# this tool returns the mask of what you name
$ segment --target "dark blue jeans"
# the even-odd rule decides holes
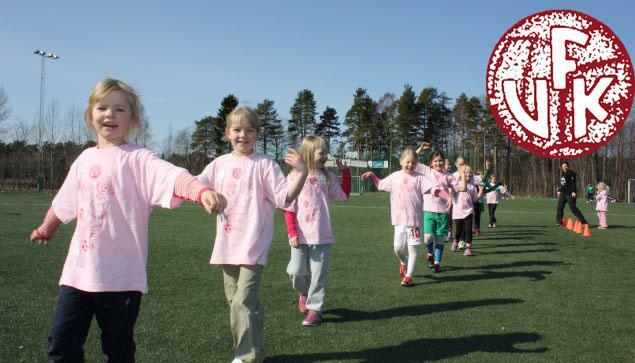
[[[84,362],[84,352],[83,348],[94,314],[101,331],[102,351],[106,362],[135,362],[134,326],[139,312],[141,297],[141,292],[136,291],[114,292],[87,292],[67,286],[62,286],[57,303],[55,315],[49,336],[47,352],[49,362]]]

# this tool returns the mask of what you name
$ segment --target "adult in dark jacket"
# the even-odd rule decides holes
[[[562,171],[560,181],[560,186],[557,191],[558,199],[556,222],[556,226],[562,226],[562,219],[563,219],[565,203],[568,203],[571,211],[582,224],[587,224],[587,222],[583,215],[576,205],[577,190],[576,181],[576,174],[571,170],[567,161],[563,161],[561,164],[561,169]]]

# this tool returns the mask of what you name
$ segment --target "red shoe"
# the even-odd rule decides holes
[[[411,287],[413,286],[413,282],[411,277],[404,277],[401,283],[402,286],[407,287]]]
[[[400,275],[403,279],[405,277],[406,271],[406,264],[401,263],[400,266]]]
[[[434,268],[434,258],[433,254],[428,253],[427,256],[427,265],[430,269]]]
[[[433,269],[435,273],[441,272],[440,271],[440,263],[438,262],[434,262]]]

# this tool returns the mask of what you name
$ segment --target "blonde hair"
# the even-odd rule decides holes
[[[599,182],[596,187],[599,190],[606,190],[607,186],[606,183],[602,182]]]
[[[254,128],[259,136],[260,134],[260,120],[256,112],[252,109],[248,107],[240,107],[235,109],[227,115],[226,120],[226,124],[225,133],[228,134],[232,125],[237,124],[241,125],[246,124],[250,127]]]
[[[143,115],[143,106],[137,91],[131,86],[120,80],[113,78],[105,78],[95,86],[88,99],[88,105],[84,113],[84,116],[86,124],[91,133],[96,134],[96,131],[92,124],[92,111],[96,104],[102,100],[105,96],[114,91],[119,91],[125,94],[130,107],[132,116],[131,119],[133,122],[129,134],[141,132],[141,119]]]
[[[402,153],[399,159],[401,161],[408,156],[411,156],[415,162],[418,162],[418,155],[413,148],[406,148]]]
[[[321,149],[328,153],[329,149],[329,146],[325,139],[319,136],[309,135],[304,137],[301,143],[300,150],[300,154],[307,166],[309,171],[309,175],[312,175],[315,169],[315,157],[314,155],[316,150]],[[329,174],[326,170],[324,173],[326,179],[330,181]]]

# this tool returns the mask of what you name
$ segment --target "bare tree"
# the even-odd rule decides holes
[[[191,160],[192,148],[191,140],[192,134],[189,127],[178,131],[175,136],[173,145],[175,154],[179,156],[179,157],[183,162],[182,166],[186,167],[188,170],[192,170],[192,164]]]
[[[174,153],[175,147],[174,142],[175,140],[174,133],[172,125],[170,125],[168,130],[168,134],[164,137],[162,142],[161,145],[161,149],[162,157],[165,159],[169,159],[175,152]]]
[[[0,86],[0,137],[5,134],[9,131],[8,127],[3,126],[3,124],[10,116],[12,112],[12,108],[9,102],[8,95],[4,89],[4,87]]]
[[[55,145],[58,141],[61,134],[60,130],[59,109],[59,105],[57,101],[52,101],[49,106],[48,110],[44,116],[44,125],[43,130],[46,136],[47,140],[49,144],[49,163],[50,175],[49,186],[51,190],[53,189],[54,177],[54,172],[53,157]]]
[[[145,110],[142,106],[140,117],[140,127],[137,131],[132,137],[132,142],[142,146],[151,148],[154,144],[153,139],[153,135],[150,127],[149,120],[145,112]]]

